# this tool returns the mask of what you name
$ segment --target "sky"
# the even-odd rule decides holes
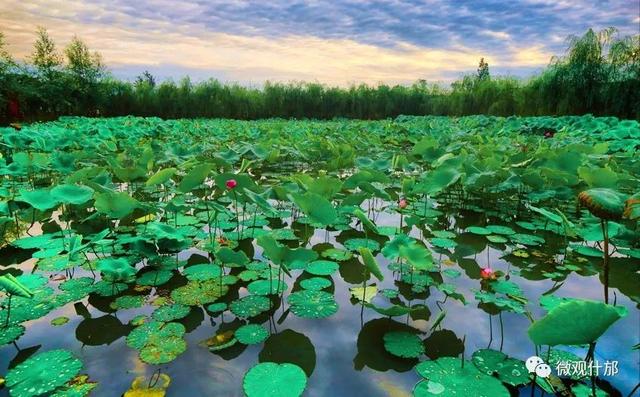
[[[195,81],[211,78],[253,86],[261,85],[266,81],[311,81],[340,86],[361,83],[409,84],[419,79],[435,82],[446,83],[475,70],[481,57],[488,61],[492,73],[526,78],[540,71],[554,55],[563,55],[569,35],[583,33],[589,28],[600,29],[613,26],[619,29],[621,35],[640,33],[640,0],[516,0],[508,1],[478,0],[373,1],[353,0],[314,1],[172,0],[0,0],[0,30],[5,34],[10,50],[18,59],[27,60],[31,53],[36,27],[45,26],[61,50],[75,34],[101,54],[106,65],[114,76],[131,80],[147,69],[160,80],[188,75]]]

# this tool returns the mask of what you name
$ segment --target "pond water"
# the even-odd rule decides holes
[[[541,295],[560,284],[554,295],[602,300],[602,285],[597,276],[571,273],[560,283],[536,276],[536,271],[521,272],[522,263],[511,263],[502,257],[501,244],[487,245],[484,237],[462,232],[455,240],[478,250],[471,255],[457,254],[454,249],[436,257],[442,269],[455,269],[462,275],[449,280],[466,299],[467,306],[432,287],[429,293],[413,293],[388,267],[389,262],[381,253],[377,257],[384,274],[384,281],[368,280],[380,289],[400,290],[400,299],[411,304],[425,304],[427,308],[411,315],[389,319],[367,308],[361,311],[361,305],[350,296],[349,288],[361,285],[363,268],[356,260],[342,262],[338,271],[330,276],[339,311],[328,318],[301,318],[288,311],[280,298],[274,298],[275,306],[269,313],[252,319],[251,323],[263,323],[272,336],[264,343],[247,346],[240,344],[212,353],[201,342],[215,334],[220,327],[235,328],[245,323],[227,311],[221,316],[209,315],[201,306],[192,307],[190,314],[179,321],[186,326],[187,350],[168,365],[150,366],[141,361],[137,351],[127,346],[124,339],[134,326],[126,325],[137,315],[150,315],[157,308],[150,304],[134,309],[114,310],[108,307],[115,298],[92,297],[71,303],[27,324],[27,331],[16,344],[0,347],[0,368],[3,372],[37,352],[61,348],[71,350],[84,364],[84,371],[100,385],[93,391],[92,396],[118,396],[128,389],[135,376],[150,376],[159,368],[173,380],[166,396],[242,396],[243,375],[259,361],[279,361],[296,363],[310,375],[305,396],[410,396],[414,386],[421,378],[413,368],[419,360],[397,358],[386,352],[382,344],[382,336],[391,329],[404,330],[408,326],[421,331],[428,359],[465,354],[467,360],[477,349],[492,348],[523,360],[535,354],[535,347],[526,335],[530,322],[524,315],[505,311],[496,316],[479,309],[472,290],[480,288],[480,269],[486,267],[509,274],[511,280],[522,288],[534,318],[540,318],[546,312],[535,303]],[[603,363],[608,360],[618,361],[619,374],[601,377],[609,391],[626,396],[638,381],[639,352],[628,349],[637,343],[640,314],[634,302],[612,285],[618,304],[629,308],[629,315],[616,323],[597,343],[596,359]],[[309,237],[307,246],[321,252],[331,245],[341,249],[345,239],[364,234],[351,230],[347,232],[316,230],[311,234],[311,226],[296,224],[294,230]],[[376,225],[399,226],[399,214],[384,211],[375,213]],[[193,248],[179,253],[179,261],[206,262],[206,252]],[[479,214],[463,213],[455,216],[438,218],[441,224],[467,223]],[[290,289],[284,293],[285,301],[292,288],[300,290],[299,282],[309,276],[298,270],[293,272],[293,279],[285,278]],[[262,259],[262,248],[254,243],[246,251],[251,258]],[[446,310],[446,317],[436,331],[429,330],[440,310]],[[147,293],[148,303],[171,288],[166,285]],[[228,295],[238,297],[248,295],[245,282]],[[510,390],[513,395],[531,396],[530,386]],[[69,323],[54,327],[50,320],[61,316],[69,317]],[[544,267],[544,247],[538,247],[540,258],[533,261],[535,267]],[[26,272],[31,272],[34,260],[26,260],[19,267]],[[423,234],[415,225],[408,234],[419,239]],[[384,307],[387,299],[378,295],[372,301]],[[586,348],[569,349],[583,358]],[[74,276],[91,276],[90,272],[81,269]],[[7,389],[1,389],[0,395],[8,395]],[[183,285],[173,280],[168,285]],[[59,282],[49,281],[54,288]]]
[[[402,116],[394,120],[367,121],[223,120],[169,120],[129,117],[108,119],[68,118],[0,131],[0,396],[121,396],[134,397],[158,373],[169,397],[198,396],[290,396],[498,397],[555,395],[585,397],[598,388],[596,397],[636,394],[640,380],[640,160],[640,125],[637,121],[591,117],[533,118],[472,116],[459,118]],[[588,356],[602,366],[597,378],[557,376],[556,361],[582,361]],[[535,354],[552,366],[550,376],[529,374],[524,361]]]

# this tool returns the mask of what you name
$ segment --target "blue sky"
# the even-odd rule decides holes
[[[544,67],[552,55],[561,55],[566,47],[567,35],[584,33],[590,26],[596,29],[614,26],[623,34],[638,34],[640,27],[640,0],[579,1],[553,0],[497,1],[438,0],[416,1],[366,1],[354,0],[316,1],[97,0],[91,1],[3,0],[0,6],[0,27],[7,37],[13,52],[24,60],[30,52],[36,26],[46,26],[61,48],[76,34],[101,53],[105,62],[117,77],[132,78],[147,68],[161,78],[191,76],[196,80],[209,77],[255,85],[266,81],[314,81],[342,85],[361,82],[409,83],[421,78],[436,82],[447,82],[475,69],[481,56],[487,58],[494,73],[527,77]]]

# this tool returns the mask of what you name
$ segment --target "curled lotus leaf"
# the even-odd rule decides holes
[[[594,188],[582,192],[578,195],[578,199],[581,205],[588,209],[593,215],[601,219],[610,220],[617,220],[622,218],[625,208],[625,197],[614,190],[606,188]]]

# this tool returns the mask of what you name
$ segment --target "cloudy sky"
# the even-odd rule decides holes
[[[195,81],[210,77],[257,86],[266,81],[315,81],[338,85],[360,82],[410,83],[421,78],[436,82],[447,82],[475,69],[480,57],[487,59],[494,73],[527,77],[549,64],[550,56],[564,52],[567,36],[582,33],[590,27],[599,29],[614,25],[623,34],[637,34],[640,29],[640,0],[519,0],[504,1],[482,0],[369,1],[359,0],[306,1],[180,0],[0,0],[0,31],[4,32],[11,52],[21,59],[29,57],[37,25],[46,27],[61,48],[76,34],[101,53],[113,75],[130,79],[147,69],[161,79],[190,75]]]

